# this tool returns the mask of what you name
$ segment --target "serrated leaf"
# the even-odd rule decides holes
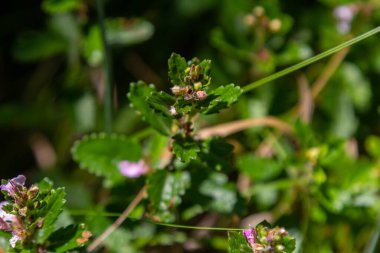
[[[64,53],[68,47],[68,42],[56,33],[49,31],[44,31],[42,32],[27,32],[20,35],[17,39],[15,45],[13,49],[13,53],[15,58],[20,61],[27,62],[34,61],[47,58],[53,56],[57,54]]]
[[[157,90],[152,86],[147,86],[144,82],[140,81],[136,83],[131,83],[130,90],[128,97],[132,104],[135,110],[139,112],[142,116],[143,120],[150,124],[151,126],[162,134],[167,136],[171,136],[172,119],[161,114],[155,112],[149,105],[146,100],[152,93]]]
[[[190,185],[190,174],[185,171],[179,171],[171,172],[164,170],[159,170],[154,173],[150,174],[148,178],[148,197],[150,201],[152,214],[154,215],[154,219],[164,222],[170,222],[174,221],[175,217],[173,212],[175,207],[181,203],[181,196],[184,195],[185,191]]]
[[[106,186],[110,187],[123,181],[124,177],[119,173],[118,163],[124,160],[133,161],[137,161],[141,158],[142,150],[139,144],[121,135],[94,134],[86,136],[81,140],[77,141],[72,148],[73,159],[83,168],[97,175],[105,177],[105,181],[104,182]]]
[[[42,3],[42,9],[47,12],[49,13],[53,13],[66,12],[71,11],[76,9],[82,4],[82,0],[44,0]]]
[[[169,117],[173,117],[172,116],[169,110],[171,105],[173,105],[175,102],[175,98],[167,93],[162,91],[160,92],[152,92],[146,100],[149,104],[151,107]]]
[[[271,179],[277,176],[281,173],[282,169],[282,164],[272,159],[258,157],[248,154],[250,155],[244,155],[238,158],[238,166],[241,172],[248,176],[255,181],[261,181]]]
[[[229,231],[228,233],[228,237],[229,253],[252,253],[253,251],[251,247],[249,246],[248,242],[244,236],[242,232],[238,231]]]
[[[35,216],[42,218],[43,222],[43,227],[38,230],[37,239],[38,243],[43,244],[48,237],[52,234],[55,229],[55,222],[60,214],[65,203],[65,193],[64,188],[59,188],[55,189],[52,189],[48,195],[42,201],[44,206],[36,212]]]
[[[49,192],[51,189],[52,191],[53,186],[53,182],[49,179],[47,178],[42,179],[38,184],[39,192],[39,194],[45,194]]]
[[[183,79],[185,72],[186,68],[187,70],[188,65],[185,58],[184,58],[178,54],[174,53],[172,53],[170,59],[169,57],[168,64],[169,70],[168,74],[172,84],[177,85],[182,85],[184,84]]]
[[[112,19],[107,19],[106,26],[107,36],[107,40],[110,45],[120,45],[125,46],[140,43],[147,40],[153,36],[154,30],[154,26],[149,22],[145,20],[141,19],[128,20],[124,18],[116,18]]]
[[[200,146],[198,142],[191,138],[184,138],[180,135],[177,135],[173,137],[172,149],[174,154],[183,162],[187,163],[198,158],[198,154],[201,151]]]
[[[221,86],[216,89],[211,91],[208,95],[208,97],[201,105],[201,113],[206,114],[211,114],[216,113],[223,109],[230,107],[232,104],[236,102],[242,93],[242,89],[238,86],[235,86],[234,84],[230,84],[226,86]]]
[[[84,246],[84,242],[87,239],[83,237],[83,232],[87,231],[86,230],[84,224],[80,224],[82,225],[72,225],[62,228],[59,229],[53,233],[51,235],[48,239],[49,243],[49,247],[48,249],[54,252],[58,253],[62,253],[70,251],[81,247]]]

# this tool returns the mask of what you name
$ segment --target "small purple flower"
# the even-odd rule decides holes
[[[22,175],[20,175],[15,178],[11,179],[5,184],[0,185],[0,190],[2,191],[6,191],[10,197],[15,198],[17,193],[21,190],[25,183],[26,179],[26,177]]]
[[[342,5],[335,8],[333,13],[335,18],[337,19],[337,30],[342,34],[348,33],[350,31],[351,27],[351,23],[356,13],[355,7],[347,5]]]
[[[334,10],[334,14],[335,18],[341,21],[351,22],[355,13],[352,7],[347,5],[343,5],[336,7]]]
[[[252,248],[253,247],[255,243],[255,239],[256,233],[254,228],[250,228],[250,229],[243,230],[243,234],[247,240],[249,244],[250,244]]]
[[[126,160],[122,161],[118,164],[119,170],[121,173],[123,175],[130,178],[137,178],[149,172],[149,168],[146,163],[142,160],[141,160],[137,162],[131,162],[129,161]]]

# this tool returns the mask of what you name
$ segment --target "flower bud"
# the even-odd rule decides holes
[[[171,106],[169,112],[170,110],[170,114],[173,116],[177,116],[178,114],[178,113],[175,107],[173,106]]]
[[[265,10],[262,6],[258,6],[253,9],[253,14],[254,12],[255,16],[260,17],[264,16],[265,12]]]
[[[200,90],[202,87],[202,83],[201,82],[198,82],[194,83],[194,89],[196,90]]]
[[[37,185],[32,185],[28,190],[27,195],[29,200],[33,199],[38,195],[39,191],[39,189]]]
[[[269,30],[274,33],[278,32],[278,30],[279,32],[282,26],[282,24],[281,20],[277,19],[274,19],[270,21],[269,26]]]
[[[245,16],[244,19],[244,23],[249,26],[250,26],[254,25],[256,20],[255,21],[255,17],[251,14],[249,14]]]
[[[181,91],[181,87],[177,85],[173,86],[171,89],[172,93],[176,96],[180,95]]]
[[[197,99],[199,100],[203,100],[207,98],[207,93],[205,91],[199,90],[200,91],[196,91],[195,94]]]
[[[26,217],[28,210],[28,209],[25,205],[25,207],[19,209],[18,212],[20,216]]]

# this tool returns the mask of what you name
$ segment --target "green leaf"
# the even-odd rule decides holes
[[[242,232],[234,231],[230,231],[229,230],[228,235],[229,253],[252,253],[253,251],[248,242],[244,236]]]
[[[152,37],[154,30],[154,26],[149,22],[145,20],[141,19],[128,20],[124,18],[117,18],[113,19],[107,19],[106,24],[107,37],[107,41],[112,45],[119,45],[126,46],[140,43],[145,41]]]
[[[190,138],[185,138],[180,135],[177,135],[173,137],[172,149],[174,154],[183,162],[187,163],[193,160],[197,159],[199,151],[201,150],[199,144],[194,139]]]
[[[239,157],[238,162],[238,166],[241,171],[255,181],[262,181],[274,178],[280,174],[282,170],[282,164],[272,159],[257,157],[249,154]]]
[[[45,194],[49,193],[52,189],[53,187],[53,183],[50,179],[46,178],[42,179],[38,184],[39,192],[39,194]]]
[[[233,146],[222,139],[218,138],[212,138],[202,142],[202,152],[199,153],[199,158],[206,163],[209,168],[219,170],[228,170],[231,166],[231,160],[232,156]]]
[[[17,39],[14,46],[13,50],[13,54],[16,59],[20,61],[27,62],[34,61],[47,58],[65,52],[68,47],[68,42],[56,33],[49,31],[43,31],[41,32],[27,32],[20,35]]]
[[[144,121],[150,124],[151,126],[162,134],[167,136],[171,136],[172,119],[164,116],[164,115],[155,112],[153,108],[150,107],[146,100],[152,93],[156,91],[154,86],[150,85],[150,86],[146,85],[144,82],[140,81],[136,83],[131,83],[130,89],[130,93],[128,93],[128,97],[131,102],[132,106],[136,111],[140,113]]]
[[[146,99],[150,106],[156,110],[156,111],[160,112],[169,117],[173,117],[172,116],[169,110],[171,105],[172,106],[175,102],[175,98],[167,93],[162,91],[160,92],[152,92],[147,99]]]
[[[78,225],[72,225],[62,228],[61,228],[56,231],[48,238],[49,242],[49,247],[48,249],[57,253],[62,253],[70,251],[84,246],[85,242],[88,238],[84,238],[86,235],[85,231],[86,231],[84,224]]]
[[[188,65],[185,58],[184,58],[178,54],[172,52],[171,56],[168,61],[169,70],[168,74],[172,84],[177,85],[184,85],[183,78],[185,74],[185,70],[187,69]]]
[[[181,196],[184,195],[185,191],[190,185],[190,174],[185,171],[179,171],[171,172],[164,170],[157,170],[156,172],[149,175],[148,180],[148,197],[150,201],[151,205],[151,210],[153,215],[153,219],[158,220],[164,222],[173,222],[175,218],[173,211],[175,207],[181,203]]]
[[[242,93],[242,89],[238,86],[235,86],[234,84],[230,84],[226,86],[221,86],[216,89],[211,91],[208,95],[208,98],[202,103],[201,104],[201,113],[206,114],[211,114],[216,113],[223,109],[230,107],[232,104],[236,102]]]
[[[62,209],[65,203],[65,193],[64,188],[58,188],[56,189],[52,189],[48,195],[41,202],[43,207],[37,211],[34,215],[37,217],[42,218],[43,223],[43,227],[38,231],[37,238],[38,243],[43,244],[46,240],[53,232],[55,229],[55,223],[59,215],[62,211]]]
[[[74,10],[81,6],[83,1],[81,0],[44,0],[42,3],[42,9],[47,12],[49,13],[53,13],[66,12]]]
[[[98,66],[103,62],[104,56],[103,47],[101,38],[101,34],[99,26],[92,26],[89,31],[88,35],[84,38],[83,49],[83,55],[84,57],[87,61],[89,65],[94,66]]]
[[[109,187],[121,182],[125,179],[120,173],[118,167],[118,163],[124,160],[133,161],[137,161],[141,158],[142,152],[141,148],[139,144],[121,135],[110,135],[102,133],[103,134],[94,134],[84,137],[75,143],[72,149],[73,159],[78,162],[81,168],[86,169],[92,173],[96,174],[96,175],[105,177],[105,185]]]
[[[365,144],[366,150],[375,158],[380,158],[380,138],[377,136],[371,135],[373,136],[370,136],[366,139]]]
[[[219,173],[213,172],[207,180],[203,181],[199,188],[200,193],[211,198],[209,202],[209,206],[211,209],[220,213],[225,213],[227,214],[233,212],[234,208],[238,201],[237,196],[236,190],[233,184],[228,182],[228,178],[224,173]]]

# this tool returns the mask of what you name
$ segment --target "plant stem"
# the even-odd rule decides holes
[[[95,240],[88,246],[87,251],[91,252],[97,248],[104,240],[122,224],[129,215],[135,208],[143,199],[146,195],[146,190],[147,186],[145,185],[139,192],[133,200],[119,217],[113,224],[109,227]]]
[[[333,54],[345,48],[353,45],[365,39],[374,35],[380,31],[380,26],[379,26],[363,34],[345,42],[337,46],[317,55],[299,63],[285,69],[276,73],[259,80],[251,83],[243,87],[243,93],[248,92],[267,83],[286,75],[320,60]]]
[[[103,64],[105,77],[104,80],[104,129],[106,133],[112,133],[112,71],[111,58],[109,46],[107,42],[105,22],[104,11],[102,0],[96,0],[96,6],[98,18],[98,21],[100,29],[102,42],[103,46],[104,58]]]

